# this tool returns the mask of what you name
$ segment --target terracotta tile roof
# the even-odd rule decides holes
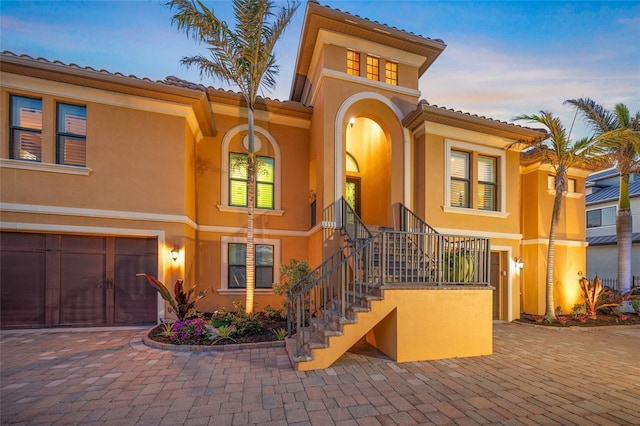
[[[82,67],[74,63],[67,64],[61,61],[57,60],[52,61],[42,57],[34,58],[25,54],[18,55],[10,51],[2,51],[2,57],[6,56],[25,59],[39,62],[43,64],[60,66],[62,67],[92,72],[110,76],[128,78],[133,80],[150,82],[155,83],[163,83],[163,81],[155,81],[146,77],[138,77],[134,75],[128,75],[118,72],[112,72],[102,69],[99,70],[89,66]]]
[[[310,3],[315,3],[326,9],[331,10],[362,20],[366,21],[372,24],[379,25],[383,27],[391,29],[398,32],[403,33],[411,37],[417,37],[426,40],[434,41],[445,44],[442,39],[426,37],[421,35],[392,26],[357,15],[347,12],[337,8],[333,8],[327,5],[322,5],[316,0],[309,0]]]

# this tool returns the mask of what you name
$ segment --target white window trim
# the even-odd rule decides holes
[[[506,218],[510,215],[506,210],[506,152],[503,150],[449,139],[445,139],[445,143],[444,168],[445,172],[444,187],[444,202],[442,208],[444,212],[451,213],[502,218]],[[499,179],[497,183],[499,192],[498,195],[499,210],[495,211],[482,210],[474,208],[454,207],[450,205],[451,193],[450,180],[451,172],[450,159],[452,150],[460,150],[494,157],[498,159]],[[472,177],[472,182],[476,179]]]
[[[220,211],[225,212],[248,212],[246,207],[229,206],[229,146],[233,137],[239,133],[248,131],[248,123],[231,128],[225,135],[221,144],[221,204],[217,206]],[[281,167],[282,161],[280,147],[276,140],[264,129],[259,126],[254,126],[255,134],[267,139],[271,145],[274,151],[274,209],[262,209],[256,208],[255,211],[258,214],[274,215],[281,216],[284,212],[281,205],[281,183],[282,179],[281,172]]]
[[[51,163],[47,163],[24,160],[2,158],[0,161],[0,168],[15,169],[27,170],[41,172],[67,174],[85,176],[87,176],[91,174],[93,170],[87,167],[66,165]]]
[[[246,289],[230,289],[228,286],[228,276],[229,260],[228,245],[231,243],[239,243],[246,244],[246,237],[237,237],[221,236],[221,282],[220,289],[216,291],[221,295],[246,295]],[[277,284],[280,280],[281,248],[281,241],[278,239],[272,239],[254,238],[254,244],[257,245],[261,244],[274,246],[274,271],[273,282]],[[254,292],[257,295],[269,295],[273,294],[273,289],[260,289],[256,288]]]

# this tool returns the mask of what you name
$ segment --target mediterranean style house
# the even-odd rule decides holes
[[[302,259],[317,269],[312,285],[299,289],[290,314],[294,334],[298,336],[298,361],[309,360],[311,341],[302,330],[313,317],[331,323],[330,309],[339,311],[335,334],[325,330],[324,341],[352,336],[334,345],[345,349],[362,336],[399,361],[491,353],[491,321],[514,320],[523,312],[544,313],[547,242],[553,195],[548,185],[554,172],[539,156],[521,152],[531,143],[545,137],[545,132],[430,104],[422,99],[417,82],[446,48],[444,41],[415,35],[309,1],[306,8],[289,100],[260,99],[255,115],[259,166],[256,207],[256,309],[280,305],[281,298],[272,293],[272,283],[280,281],[279,265]],[[169,315],[162,298],[136,273],[146,272],[171,285],[178,278],[209,293],[197,306],[204,312],[245,300],[246,200],[246,157],[247,111],[239,93],[210,88],[173,77],[155,81],[4,52],[0,61],[1,81],[1,319],[3,328],[153,324]],[[585,271],[585,170],[571,169],[563,217],[558,229],[555,259],[556,302],[567,311],[578,301],[578,272]],[[465,316],[463,324],[452,319]]]

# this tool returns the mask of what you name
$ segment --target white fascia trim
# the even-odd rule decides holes
[[[192,107],[183,104],[146,98],[141,96],[129,95],[98,89],[57,82],[53,83],[47,80],[7,73],[2,73],[2,86],[11,89],[25,91],[62,98],[108,105],[182,117],[185,119],[196,140],[202,139],[202,133],[199,127]]]
[[[286,116],[286,115],[260,110],[254,110],[254,121],[262,121],[272,124],[276,124],[304,129],[310,129],[311,125],[311,121],[308,119]],[[248,118],[248,113],[246,107],[223,104],[211,102],[210,104],[214,115],[223,115],[238,118]]]
[[[366,77],[354,76],[341,72],[330,69],[323,68],[320,77],[314,87],[313,93],[309,96],[309,101],[304,103],[307,105],[313,105],[318,94],[319,90],[322,86],[324,79],[333,79],[345,81],[363,86],[367,86],[388,91],[397,93],[403,95],[407,95],[419,98],[422,93],[418,90],[405,88],[403,87],[392,85],[379,81],[367,79]]]
[[[94,171],[90,168],[49,163],[35,162],[30,161],[0,158],[0,168],[28,170],[33,171],[52,173],[69,174],[74,175],[87,176],[89,175]]]
[[[438,228],[437,229],[439,233],[446,235],[465,236],[475,237],[490,238],[504,239],[513,240],[522,240],[522,234],[512,233],[506,233],[486,231],[482,231],[454,228]]]
[[[95,217],[112,219],[135,220],[180,223],[188,225],[194,229],[198,228],[198,224],[187,216],[123,211],[119,211],[66,207],[25,204],[9,203],[0,203],[0,211],[7,212],[72,216]]]
[[[255,229],[254,232],[256,235],[294,237],[309,237],[320,227],[316,226],[315,227],[307,231],[284,230],[280,229]],[[197,228],[199,232],[206,232],[224,234],[247,234],[247,228],[241,227],[219,226],[211,225],[201,225]]]
[[[587,247],[589,242],[584,241],[562,240],[556,240],[554,245],[558,246],[575,247]],[[524,240],[520,243],[523,245],[548,245],[550,240],[542,238],[536,239]]]

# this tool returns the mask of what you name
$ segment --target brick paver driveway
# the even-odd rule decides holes
[[[163,424],[260,425],[315,424],[371,425],[392,424],[618,425],[640,425],[640,328],[621,327],[594,331],[552,330],[513,324],[496,324],[494,328],[494,352],[493,356],[397,364],[366,345],[360,345],[344,356],[330,369],[313,372],[297,372],[292,369],[283,348],[256,349],[222,353],[177,353],[148,348],[141,343],[142,330],[57,331],[3,332],[1,342],[1,424]]]

